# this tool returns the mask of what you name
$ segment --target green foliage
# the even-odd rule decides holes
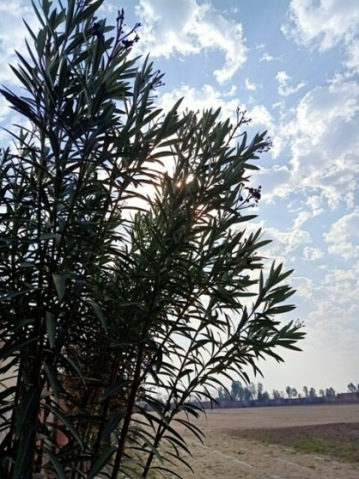
[[[309,391],[309,398],[315,398],[317,397],[316,392],[316,391],[312,386]]]
[[[352,393],[355,392],[359,392],[359,382],[357,386],[352,382],[350,382],[347,387],[348,388],[348,392]]]
[[[283,395],[282,397],[282,393],[277,390],[273,389],[272,395],[273,397],[273,399],[282,399]]]
[[[296,388],[293,388],[289,386],[286,387],[286,392],[288,396],[288,398],[294,398],[298,396],[298,393]]]
[[[260,190],[248,186],[248,171],[256,168],[252,162],[270,146],[263,132],[247,142],[244,117],[239,113],[236,125],[219,119],[220,111],[178,114],[179,102],[167,113],[154,105],[154,91],[161,83],[162,76],[147,59],[141,64],[131,57],[129,48],[135,39],[123,31],[123,12],[119,12],[116,27],[94,18],[103,1],[70,1],[56,9],[49,0],[43,0],[40,6],[33,5],[41,26],[37,33],[28,28],[32,46],[28,42],[26,55],[18,53],[18,65],[12,69],[26,92],[20,95],[3,87],[0,92],[25,122],[12,134],[16,147],[2,149],[0,179],[0,328],[1,388],[0,393],[1,477],[29,479],[36,477],[94,478],[143,477],[171,470],[189,451],[175,424],[183,424],[201,440],[202,433],[191,420],[202,412],[201,399],[213,400],[216,388],[233,373],[247,382],[246,366],[258,373],[257,359],[269,356],[281,362],[278,347],[297,349],[295,343],[303,337],[300,323],[281,323],[276,317],[295,308],[286,302],[294,291],[284,282],[290,274],[274,263],[266,277],[260,250],[266,243],[260,230],[248,233],[244,224],[255,217],[246,211],[260,198]],[[154,388],[166,399],[155,398]]]
[[[335,397],[336,395],[336,394],[335,390],[331,387],[327,388],[326,388],[325,392],[325,396],[328,397]]]
[[[233,399],[238,400],[243,400],[244,396],[244,390],[243,386],[240,381],[234,381],[232,382],[231,391],[231,395]]]

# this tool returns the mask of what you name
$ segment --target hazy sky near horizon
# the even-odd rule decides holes
[[[142,54],[150,53],[155,65],[165,73],[164,86],[158,90],[158,103],[168,109],[178,98],[184,97],[183,106],[194,110],[221,106],[224,116],[235,118],[236,108],[246,109],[252,120],[250,134],[267,129],[273,141],[272,151],[262,155],[257,164],[262,170],[252,178],[252,186],[262,185],[263,197],[259,205],[257,224],[263,227],[266,237],[274,240],[266,252],[267,256],[284,262],[286,269],[295,269],[290,281],[297,290],[294,300],[298,309],[287,318],[299,319],[305,323],[307,336],[301,345],[303,353],[283,353],[285,364],[268,361],[263,365],[264,378],[259,379],[270,393],[273,388],[283,391],[288,384],[301,392],[304,385],[318,389],[332,386],[339,392],[346,391],[348,382],[359,383],[359,197],[358,192],[359,152],[359,1],[354,0],[105,0],[101,12],[114,24],[118,8],[125,8],[127,26],[141,21],[137,51]],[[7,63],[15,62],[14,49],[22,50],[25,32],[21,16],[31,24],[35,22],[30,0],[15,0],[11,2],[0,1],[0,56],[2,63],[0,82],[10,88],[16,83]],[[0,98],[0,125],[7,125],[14,120],[14,114]],[[5,137],[0,133],[1,147]]]

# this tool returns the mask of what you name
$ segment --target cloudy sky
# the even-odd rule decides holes
[[[105,0],[103,11],[114,22],[118,8],[125,8],[128,26],[141,21],[139,53],[150,53],[155,65],[166,73],[165,84],[158,92],[158,102],[166,108],[180,97],[185,97],[184,104],[193,110],[221,106],[225,116],[234,117],[237,106],[248,110],[253,132],[268,130],[273,140],[272,151],[262,156],[259,163],[261,170],[253,179],[253,186],[261,185],[263,193],[257,222],[273,242],[266,252],[269,257],[283,261],[287,269],[295,268],[291,282],[297,289],[295,318],[301,319],[306,324],[307,338],[302,344],[303,352],[284,354],[286,364],[267,362],[263,366],[265,388],[284,390],[288,384],[301,391],[304,385],[318,389],[332,387],[341,392],[346,391],[348,382],[359,383],[359,203],[358,186],[359,164],[359,0]],[[11,87],[13,79],[6,64],[14,59],[12,51],[23,46],[24,30],[21,17],[32,23],[33,15],[30,0],[14,0],[10,2],[0,1],[0,52],[1,58],[0,83]],[[0,98],[0,123],[7,126],[13,119],[13,115]]]

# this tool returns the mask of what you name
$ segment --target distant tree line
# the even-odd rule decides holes
[[[330,387],[325,389],[319,389],[318,394],[314,387],[303,386],[301,393],[294,387],[288,385],[284,391],[286,392],[273,389],[272,394],[265,390],[263,384],[259,382],[258,384],[251,383],[247,385],[243,385],[239,380],[233,380],[230,389],[227,389],[222,386],[217,389],[218,397],[218,401],[228,400],[245,401],[256,400],[260,402],[272,399],[297,398],[306,397],[306,398],[329,397],[333,397],[337,394],[334,388]],[[347,387],[349,393],[359,393],[359,382],[356,386],[352,381]]]

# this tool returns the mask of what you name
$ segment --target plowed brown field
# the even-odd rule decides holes
[[[359,449],[359,404],[351,405],[293,406],[282,407],[216,410],[207,412],[207,417],[203,417],[194,423],[203,430],[206,436],[203,445],[187,431],[181,430],[187,439],[193,457],[185,457],[191,464],[195,474],[181,466],[178,470],[184,478],[207,479],[329,479],[359,479],[359,463],[339,460],[332,456],[314,453],[310,454],[298,452],[287,445],[269,444],[252,438],[259,432],[252,430],[265,429],[283,436],[284,444],[287,436],[289,444],[294,435],[298,433],[298,427],[308,426],[308,432],[313,431],[313,426],[327,437],[335,436],[337,440],[345,440],[350,436],[351,446]],[[329,424],[340,424],[340,426],[326,426]]]

